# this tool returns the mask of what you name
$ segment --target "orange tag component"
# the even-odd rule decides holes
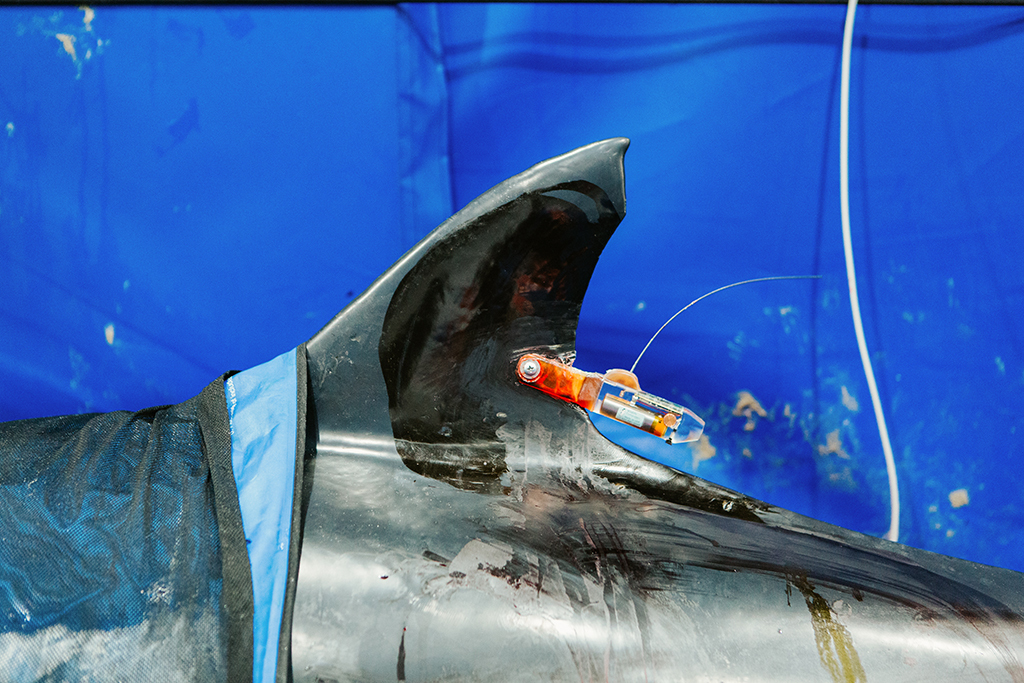
[[[597,373],[590,373],[579,370],[553,359],[536,354],[526,354],[520,358],[517,367],[517,375],[521,381],[547,394],[578,405],[593,411],[604,377]]]
[[[550,395],[642,430],[664,439],[668,444],[695,441],[703,434],[704,421],[689,409],[641,390],[636,376],[628,370],[613,369],[604,374],[585,372],[564,364],[555,359],[531,353],[520,357],[516,370],[520,381]]]

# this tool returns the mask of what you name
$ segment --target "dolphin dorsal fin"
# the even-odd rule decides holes
[[[541,163],[487,191],[425,237],[307,343],[312,400],[321,443],[333,433],[370,432],[408,442],[482,444],[494,442],[494,393],[514,384],[513,353],[528,349],[563,357],[573,356],[579,311],[598,257],[625,214],[623,158],[630,141],[617,137],[588,145]]]

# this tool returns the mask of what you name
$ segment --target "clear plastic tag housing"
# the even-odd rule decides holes
[[[521,381],[543,392],[644,431],[663,439],[669,444],[697,441],[703,433],[704,421],[692,411],[678,404],[640,390],[637,378],[630,371],[614,369],[604,374],[584,372],[538,354],[527,354],[518,359],[517,375]]]

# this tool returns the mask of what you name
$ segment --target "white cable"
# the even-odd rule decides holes
[[[849,110],[850,66],[854,20],[858,0],[848,0],[843,42],[841,70],[840,137],[840,185],[841,219],[847,276],[852,314],[859,351],[871,398],[884,453],[889,484],[891,516],[889,529],[885,535],[888,540],[898,541],[900,508],[897,474],[892,449],[876,382],[866,344],[858,298],[852,248],[849,201]]]
[[[800,275],[798,276],[773,276],[750,279],[732,283],[715,289],[702,295],[685,306],[668,319],[654,334],[643,348],[631,367],[630,372],[635,371],[637,365],[646,351],[651,345],[658,335],[677,317],[686,310],[695,304],[704,299],[727,289],[738,286],[752,283],[781,280],[804,279],[817,279],[821,277],[820,275]]]

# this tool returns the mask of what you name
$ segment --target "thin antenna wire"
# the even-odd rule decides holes
[[[774,276],[750,279],[732,283],[718,288],[702,295],[685,306],[668,319],[654,334],[643,348],[630,369],[632,373],[646,351],[663,329],[677,317],[686,310],[698,302],[714,294],[730,288],[746,284],[767,281],[801,279],[816,279],[822,277],[818,275],[801,275],[797,276]]]
[[[891,516],[889,529],[884,536],[889,540],[898,542],[900,507],[897,476],[892,449],[876,382],[866,344],[860,309],[852,249],[849,200],[849,111],[850,67],[854,21],[858,0],[848,0],[842,51],[841,74],[840,131],[840,192],[842,233],[852,314],[859,351],[873,406],[884,454],[889,483]]]

